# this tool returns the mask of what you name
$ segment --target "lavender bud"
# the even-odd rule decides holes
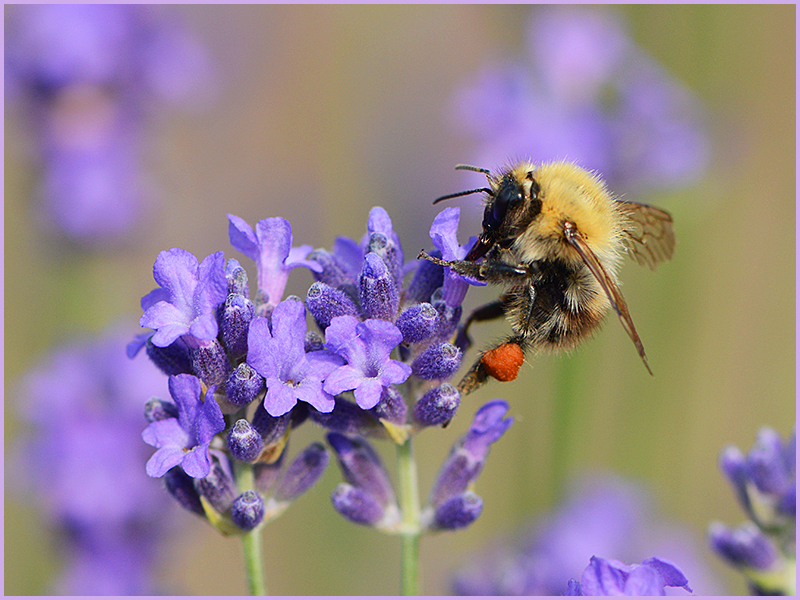
[[[436,333],[439,325],[439,313],[430,303],[426,303],[416,304],[401,312],[395,323],[403,335],[403,341],[407,343],[414,343],[421,342],[430,338]]]
[[[306,299],[306,306],[320,329],[324,331],[329,326],[331,321],[334,317],[346,315],[358,317],[360,313],[359,309],[350,297],[342,291],[321,282],[316,282],[309,288]]]
[[[398,249],[394,242],[383,233],[377,232],[372,232],[369,237],[367,247],[367,252],[376,254],[382,259],[393,278],[398,289],[402,286],[403,274],[402,253]]]
[[[182,339],[179,338],[169,346],[163,348],[154,345],[150,339],[146,340],[145,349],[146,353],[150,359],[161,371],[167,375],[192,374],[192,366],[189,349]]]
[[[192,368],[192,373],[202,380],[209,387],[215,384],[223,383],[232,369],[224,350],[217,340],[204,341],[206,342],[196,348],[191,348],[190,353]]]
[[[782,440],[776,431],[765,427],[758,432],[756,445],[750,450],[747,460],[747,472],[750,479],[763,494],[780,494],[793,483],[787,470],[787,466],[784,461],[784,453]]]
[[[779,559],[777,551],[773,544],[763,535],[753,523],[747,522],[737,528],[732,530],[720,522],[715,522],[710,525],[708,534],[712,548],[726,560],[735,566],[749,568],[757,570],[770,570]]]
[[[481,512],[483,507],[483,500],[472,491],[468,491],[452,497],[437,507],[434,514],[434,522],[431,528],[435,530],[451,530],[463,528],[469,525],[477,519]]]
[[[384,516],[385,511],[378,500],[364,490],[342,482],[334,490],[331,497],[334,508],[347,519],[358,524],[370,526],[379,522]]]
[[[289,502],[293,501],[312,487],[325,471],[329,461],[329,454],[322,444],[315,442],[305,449],[300,455],[296,457],[283,474],[277,486],[274,496],[275,500]]]
[[[209,475],[204,478],[195,480],[195,485],[197,492],[201,495],[220,513],[225,513],[230,508],[235,497],[235,486],[230,476],[225,471],[215,457],[211,465]]]
[[[445,425],[453,418],[460,402],[460,394],[456,388],[448,383],[444,383],[440,386],[429,390],[416,404],[413,412],[415,420],[420,424],[424,426]]]
[[[263,441],[258,431],[245,419],[239,419],[230,429],[227,440],[229,449],[234,458],[244,462],[252,462],[259,456],[263,447]]]
[[[267,446],[278,442],[284,435],[291,422],[291,412],[278,417],[271,416],[264,408],[263,403],[259,403],[253,416],[252,420],[252,424],[259,433]]]
[[[383,419],[395,424],[401,425],[406,423],[407,408],[404,400],[401,394],[393,387],[387,387],[383,389],[381,399],[377,405],[369,411],[378,420]]]
[[[149,423],[151,423],[171,418],[178,418],[178,410],[176,405],[170,402],[161,400],[157,398],[151,398],[147,403],[145,407],[145,417]]]
[[[225,392],[230,403],[239,407],[248,406],[264,389],[264,378],[245,362],[238,365],[230,374],[227,379],[225,386]]]
[[[249,298],[248,276],[245,270],[236,259],[230,258],[226,265],[225,274],[228,284],[228,293],[241,295]]]
[[[381,319],[394,322],[399,306],[399,296],[398,287],[385,264],[377,254],[369,253],[365,257],[359,283],[359,296],[361,305],[367,318]]]
[[[248,490],[236,498],[231,507],[231,518],[238,528],[245,531],[250,531],[260,524],[264,516],[264,503],[261,497],[253,490]]]
[[[432,344],[412,362],[412,372],[418,377],[425,380],[447,379],[459,369],[461,362],[461,351],[453,345],[448,343]]]
[[[183,508],[196,513],[202,516],[206,515],[194,484],[194,479],[188,475],[179,467],[174,467],[167,472],[163,479],[167,490],[178,502]]]
[[[444,277],[444,267],[427,260],[419,260],[416,270],[406,293],[406,301],[415,302],[430,302],[433,292],[443,285]],[[441,251],[436,249],[429,253],[432,257],[442,258]]]
[[[304,350],[306,353],[315,351],[324,350],[324,341],[321,336],[317,333],[313,331],[307,331],[304,341]]]
[[[437,311],[439,315],[437,335],[440,339],[448,339],[458,326],[462,316],[463,310],[461,305],[451,306],[440,298],[436,297],[440,295],[441,290],[437,290],[432,297],[432,304]],[[458,347],[464,350],[457,342]]]
[[[347,482],[371,495],[384,507],[394,502],[394,495],[390,480],[377,454],[365,440],[357,438],[350,438],[332,431],[326,437],[336,453],[342,473]]]
[[[223,344],[231,356],[238,358],[247,355],[247,339],[249,324],[255,314],[255,307],[249,299],[242,295],[229,294],[221,311],[220,328]]]

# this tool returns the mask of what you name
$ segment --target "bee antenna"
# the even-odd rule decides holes
[[[454,193],[442,196],[434,200],[433,205],[441,201],[454,198],[472,194],[474,193],[483,192],[492,195],[493,193],[491,189],[487,188],[477,188],[473,189]]]
[[[459,164],[454,168],[457,170],[467,170],[482,173],[486,175],[487,177],[491,176],[491,172],[487,169],[465,164]]]

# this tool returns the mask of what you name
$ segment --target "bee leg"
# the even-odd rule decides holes
[[[474,391],[483,385],[490,377],[504,382],[514,380],[517,376],[519,369],[524,361],[524,352],[528,345],[524,338],[514,334],[508,340],[485,352],[481,356],[472,366],[456,387],[462,397]]]
[[[472,345],[472,340],[468,334],[468,329],[473,322],[479,322],[486,321],[502,317],[505,313],[505,298],[500,299],[486,304],[475,309],[469,316],[463,325],[459,329],[454,344],[464,352]]]

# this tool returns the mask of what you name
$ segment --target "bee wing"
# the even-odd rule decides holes
[[[675,237],[672,218],[670,214],[653,206],[618,200],[617,204],[618,208],[627,219],[624,229],[624,243],[629,253],[636,262],[651,269],[655,269],[658,264],[670,259],[674,253],[675,243]]]
[[[653,375],[647,360],[642,342],[636,330],[625,301],[618,286],[602,265],[600,261],[579,233],[574,227],[565,228],[566,241],[577,251],[581,258],[600,284],[608,298],[613,308],[618,315],[625,330],[634,344],[648,372]]]

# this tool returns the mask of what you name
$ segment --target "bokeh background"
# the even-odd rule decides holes
[[[179,23],[206,56],[207,66],[181,101],[148,107],[139,127],[143,174],[152,200],[139,223],[118,243],[71,242],[41,222],[36,191],[43,161],[36,151],[36,126],[24,94],[10,94],[7,69],[5,116],[5,594],[46,594],[63,561],[58,536],[41,512],[41,499],[24,495],[8,459],[30,426],[20,378],[57,346],[78,335],[99,334],[122,319],[138,334],[139,299],[154,287],[151,267],[159,250],[180,246],[200,257],[221,249],[236,257],[228,241],[226,212],[252,222],[278,214],[292,223],[295,242],[330,248],[336,235],[361,238],[371,206],[386,207],[409,256],[430,245],[428,226],[440,208],[430,204],[437,195],[481,185],[480,177],[452,169],[480,154],[476,141],[456,125],[454,100],[485,66],[523,57],[533,6],[511,6],[177,6],[158,9],[158,16]],[[674,214],[679,245],[674,260],[653,273],[627,262],[621,272],[625,296],[656,376],[648,376],[623,330],[612,316],[599,334],[570,356],[536,356],[513,384],[487,386],[464,401],[459,416],[448,429],[422,432],[416,444],[423,496],[452,442],[463,432],[474,409],[495,396],[507,399],[517,423],[494,448],[476,489],[485,502],[483,515],[468,530],[422,539],[423,593],[450,594],[450,578],[472,553],[499,535],[511,535],[556,505],[571,477],[590,471],[610,471],[642,483],[655,497],[660,516],[694,532],[701,547],[711,519],[734,525],[746,519],[717,465],[718,452],[729,443],[749,449],[760,426],[769,425],[786,437],[795,422],[795,107],[795,6],[606,6],[595,9],[618,17],[638,47],[697,97],[709,151],[702,177],[681,186],[652,191],[635,199],[662,206]],[[329,595],[396,594],[399,589],[399,540],[345,522],[331,507],[329,496],[341,475],[331,467],[315,488],[264,530],[267,580],[271,594]],[[224,538],[194,516],[179,513],[155,577],[165,593],[226,595],[246,592],[239,540]],[[725,593],[746,593],[742,578],[706,551],[711,573]],[[479,231],[480,207],[476,196],[452,201],[462,207],[460,240]],[[311,275],[294,271],[287,291],[304,297]],[[475,327],[479,347],[505,331],[500,324]],[[323,432],[308,424],[296,432],[298,450]],[[472,308],[492,297],[486,290],[471,290],[466,303]],[[5,7],[7,55],[11,23],[25,7]]]

